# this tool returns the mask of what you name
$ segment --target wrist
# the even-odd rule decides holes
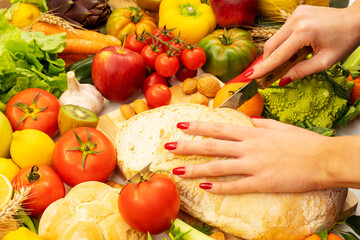
[[[324,186],[329,187],[343,187],[360,188],[360,159],[357,153],[360,149],[360,136],[348,136],[344,137],[329,137],[326,141],[326,148],[328,152],[322,160],[324,173],[322,181]]]
[[[349,19],[348,24],[351,26],[352,30],[352,34],[356,34],[360,32],[360,0],[356,0],[352,5],[345,9],[344,10],[346,11],[346,15],[347,15]]]

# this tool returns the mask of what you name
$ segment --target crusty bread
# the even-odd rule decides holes
[[[126,224],[119,213],[117,202],[120,189],[113,188],[103,183],[90,181],[79,184],[70,190],[70,191],[65,197],[54,202],[46,209],[40,221],[39,228],[39,235],[46,240],[77,240],[81,239],[94,240],[146,240],[145,235],[136,231]]]
[[[321,230],[332,225],[341,209],[346,197],[347,189],[331,189],[301,193],[281,194],[259,193],[232,195],[227,196],[212,194],[203,190],[198,187],[199,183],[207,181],[206,179],[199,179],[187,180],[174,176],[175,181],[179,189],[181,197],[181,208],[192,216],[232,234],[245,239],[300,240],[313,233]],[[179,140],[188,140],[199,139],[203,137],[186,135],[176,127],[177,122],[193,120],[212,121],[235,124],[248,127],[252,126],[251,119],[239,112],[231,109],[218,109],[212,110],[206,107],[194,104],[177,104],[163,107],[141,113],[128,120],[119,130],[115,144],[118,152],[118,166],[125,176],[129,177],[152,161],[151,170],[154,171],[160,169],[171,171],[175,167],[190,163],[197,164],[217,160],[226,160],[226,158],[220,158],[200,156],[182,156],[171,154],[163,148],[164,143]],[[216,178],[223,181],[229,179],[229,177]],[[234,176],[230,178],[236,178],[242,176]]]

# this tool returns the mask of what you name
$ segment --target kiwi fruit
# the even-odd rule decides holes
[[[88,109],[75,105],[63,105],[60,109],[58,117],[58,122],[59,128],[61,135],[62,135],[68,131],[78,127],[87,127],[96,128],[97,124],[98,124],[99,118],[94,112]]]

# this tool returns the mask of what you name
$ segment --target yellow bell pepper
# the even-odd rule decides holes
[[[194,44],[198,43],[201,39],[214,30],[216,26],[216,19],[214,14],[210,6],[206,4],[202,4],[200,0],[162,0],[159,10],[159,28],[166,26],[167,29],[177,28],[173,32],[176,38],[180,33],[180,38],[186,42],[190,44]]]
[[[20,227],[20,228],[14,231],[8,233],[3,239],[4,240],[43,240],[43,238],[32,232],[28,229],[24,227]]]

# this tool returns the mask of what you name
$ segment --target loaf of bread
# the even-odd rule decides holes
[[[110,187],[104,183],[90,181],[79,184],[72,188],[65,197],[54,202],[46,209],[40,220],[39,227],[39,235],[46,240],[78,240],[83,239],[90,240],[146,240],[145,234],[140,233],[131,228],[125,222],[122,218],[118,210],[118,196],[120,189]]]
[[[347,189],[338,188],[302,193],[258,193],[231,195],[218,195],[207,192],[198,187],[199,183],[209,181],[209,179],[183,179],[174,175],[181,197],[181,208],[190,215],[213,226],[244,239],[260,240],[301,240],[313,233],[318,232],[332,225],[341,210],[347,194]],[[178,122],[194,120],[229,123],[247,127],[252,127],[251,119],[238,111],[230,109],[217,109],[213,110],[204,106],[193,104],[177,104],[158,108],[137,115],[127,121],[119,130],[115,144],[118,152],[118,166],[125,176],[129,177],[151,162],[151,171],[162,169],[170,171],[174,168],[189,163],[197,164],[217,160],[229,160],[225,158],[202,156],[181,156],[170,153],[163,147],[164,143],[179,140],[196,140],[204,137],[187,135],[175,127]],[[214,179],[223,181],[229,178],[223,177]],[[232,176],[231,178],[242,177],[240,176]]]

